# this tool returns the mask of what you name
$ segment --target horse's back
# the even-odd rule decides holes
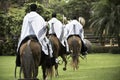
[[[68,38],[68,43],[70,52],[73,52],[73,54],[80,55],[81,50],[82,46],[81,38],[80,37],[76,35],[73,35]]]

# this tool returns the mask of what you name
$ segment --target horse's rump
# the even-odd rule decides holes
[[[78,48],[80,52],[81,50],[82,45],[81,38],[79,36],[75,35],[72,35],[68,37],[67,42],[68,40],[68,44],[70,48],[71,49],[78,50]]]
[[[41,54],[40,54],[42,50],[42,48],[38,41],[32,39],[30,40],[29,40],[25,43],[22,44],[20,48],[20,55],[23,55],[26,48],[26,47],[30,47],[30,49],[32,53],[34,59],[40,61],[40,58]],[[29,41],[30,41],[30,42],[29,43]]]
[[[41,46],[38,42],[39,41],[33,40],[35,39],[32,39],[28,40],[29,41],[23,43],[20,48],[20,55],[21,67],[23,70],[24,78],[36,78],[38,74],[38,68],[40,63],[41,55],[41,49],[42,51]]]

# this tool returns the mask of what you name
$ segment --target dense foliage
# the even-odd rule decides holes
[[[25,15],[25,14],[29,12],[29,8],[28,6],[32,3],[28,3],[24,4],[24,7],[17,5],[13,5],[10,7],[9,8],[7,13],[4,11],[1,12],[0,17],[0,24],[1,22],[0,27],[0,39],[2,39],[2,41],[0,43],[0,55],[15,55],[18,41],[20,35],[22,23],[23,18]],[[42,4],[37,3],[38,7],[38,10],[37,10],[39,14],[41,14],[44,18],[50,16],[51,12],[49,9],[47,9],[41,5]]]
[[[29,13],[29,8],[28,6],[32,3],[36,3],[38,6],[38,13],[43,16],[46,20],[49,20],[51,17],[51,13],[53,12],[57,12],[58,14],[58,19],[62,21],[63,21],[63,15],[69,19],[70,19],[75,15],[78,17],[82,16],[83,17],[86,19],[86,24],[85,26],[87,30],[89,28],[89,24],[92,23],[92,28],[94,28],[95,34],[99,35],[101,37],[105,36],[102,34],[104,33],[107,37],[108,35],[113,36],[117,36],[119,45],[120,45],[120,26],[119,28],[120,22],[120,1],[118,0],[115,1],[111,0],[0,0],[0,55],[13,55],[16,53],[16,49],[17,45],[21,30],[22,22],[24,16],[28,11]],[[91,22],[89,22],[89,20],[91,17]]]
[[[1,53],[0,54],[6,54],[4,55],[10,54],[14,55],[15,53],[16,41],[14,40],[17,40],[16,37],[19,36],[20,31],[22,22],[22,17],[23,19],[22,15],[12,15],[8,13],[9,14],[7,14],[3,16],[1,16],[2,18],[0,27],[1,29],[0,34],[1,34],[0,38],[3,38],[3,44],[2,42],[0,46],[1,48],[0,47]],[[18,9],[17,12],[19,12]]]
[[[105,36],[112,36],[117,37],[119,46],[120,46],[120,26],[119,28],[120,22],[120,1],[118,0],[115,1],[111,0],[100,0],[99,2],[95,2],[93,5],[92,9],[92,13],[93,11],[91,20],[92,22],[91,27],[93,27],[96,35],[100,36],[101,38]]]

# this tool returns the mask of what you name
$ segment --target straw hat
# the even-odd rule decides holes
[[[84,27],[85,23],[85,19],[83,17],[79,17],[79,21]]]

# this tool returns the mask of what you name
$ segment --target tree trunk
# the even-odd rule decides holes
[[[118,47],[120,47],[120,38],[119,34],[117,38],[118,40]]]
[[[100,39],[101,46],[105,46],[105,39],[106,38],[102,37]]]

